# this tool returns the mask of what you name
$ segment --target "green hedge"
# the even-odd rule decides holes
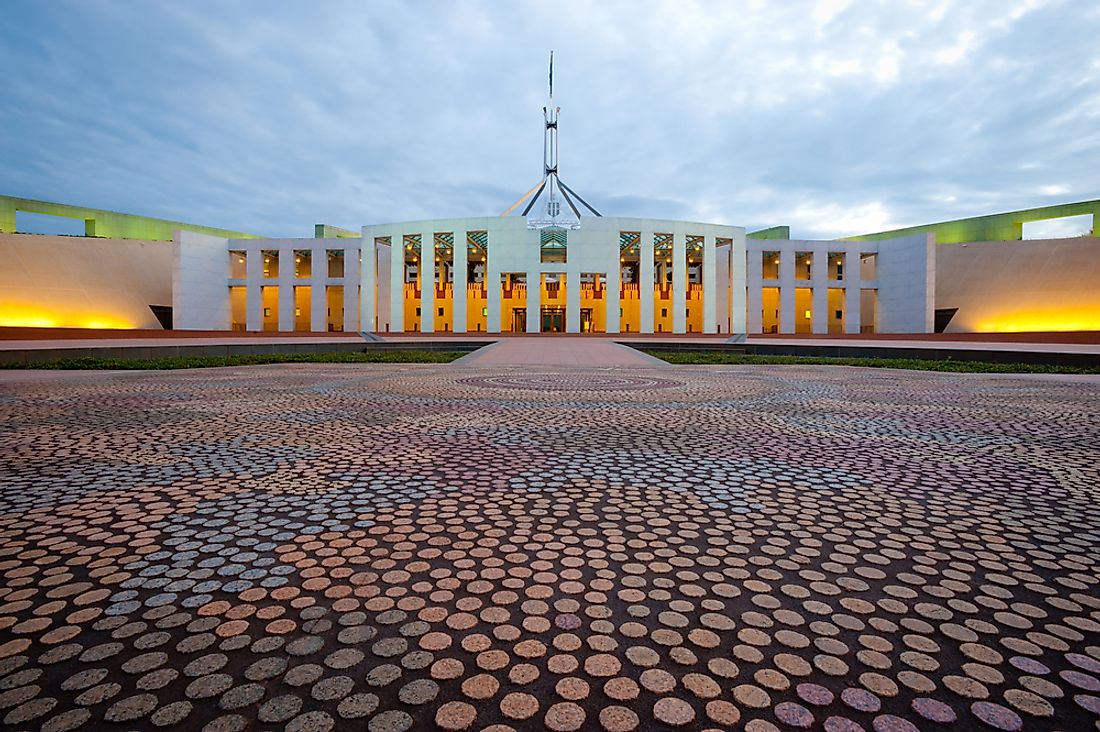
[[[38,363],[12,364],[0,364],[0,368],[21,369],[130,370],[156,370],[295,363],[447,363],[467,354],[459,352],[441,351],[379,350],[364,352],[270,354],[223,356],[187,356],[144,359],[124,359],[85,357]]]
[[[672,364],[751,365],[833,365],[904,369],[946,372],[985,373],[1035,373],[1090,374],[1100,373],[1100,367],[1077,367],[1041,364],[1004,363],[946,360],[928,360],[905,358],[876,358],[756,355],[715,352],[667,351],[643,349],[648,354]]]

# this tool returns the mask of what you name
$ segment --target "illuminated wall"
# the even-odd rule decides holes
[[[132,240],[106,240],[66,236],[0,234],[0,326],[161,329],[160,324],[150,309],[150,305],[172,306],[172,280],[173,248],[170,242]]]
[[[790,240],[790,226],[776,226],[753,232],[748,233],[746,236],[747,239],[763,240]]]
[[[621,332],[628,333],[638,333],[641,329],[640,296],[639,285],[635,283],[622,283],[620,297],[620,308],[621,312],[620,321]]]
[[[1100,330],[1100,238],[1065,239],[970,243],[952,247],[937,247],[937,261],[935,305],[937,309],[959,308],[946,332],[1003,332]]]
[[[937,244],[1022,240],[1023,223],[1089,214],[1093,215],[1093,232],[1095,236],[1097,224],[1100,219],[1100,200],[1086,201],[948,221],[844,238],[853,241],[874,241],[895,238],[920,233],[931,233],[935,235]]]
[[[0,196],[0,233],[16,233],[16,211],[84,220],[86,237],[142,240],[172,242],[174,231],[181,230],[228,238],[254,238],[255,235],[223,229],[180,222],[70,205],[8,196]]]

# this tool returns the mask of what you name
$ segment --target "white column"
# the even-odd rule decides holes
[[[621,293],[621,269],[618,257],[614,257],[604,278],[605,316],[605,333],[620,333],[620,312],[622,307],[620,299]]]
[[[283,332],[290,332],[295,330],[295,310],[294,287],[295,265],[293,248],[279,248],[278,253],[279,268],[278,287],[278,331]]]
[[[263,307],[261,287],[263,283],[263,252],[259,249],[247,250],[246,257],[246,330],[258,332],[263,330]]]
[[[829,318],[828,305],[828,256],[826,247],[815,245],[812,251],[812,269],[811,273],[812,293],[812,333],[817,334],[827,334]]]
[[[707,234],[704,238],[702,265],[703,307],[703,333],[717,333],[716,285],[717,281],[716,264],[716,243],[714,234]]]
[[[359,331],[364,332],[373,332],[378,330],[378,303],[377,298],[378,276],[378,261],[377,246],[374,242],[374,237],[363,237],[360,245],[362,260],[359,267]],[[348,294],[348,288],[355,286],[349,267],[352,263],[348,261],[348,255],[344,254],[344,300]],[[348,315],[348,308],[344,308],[344,320]],[[344,324],[344,330],[348,330],[348,325]]]
[[[343,285],[344,291],[344,313],[343,328],[345,332],[371,332],[378,329],[378,302],[376,298],[378,277],[378,261],[375,255],[374,238],[369,241],[361,238],[359,242],[361,249],[345,249]]]
[[[435,278],[436,258],[434,232],[421,232],[421,245],[419,275],[421,292],[420,305],[420,333],[433,333],[435,320]]]
[[[686,298],[687,276],[686,245],[686,233],[677,230],[673,235],[672,266],[673,288],[672,286],[673,333],[682,334],[686,332]]]
[[[762,275],[763,251],[755,248],[747,252],[747,274],[745,279],[747,284],[746,329],[746,334],[759,334],[763,332],[763,314],[762,297],[763,279]],[[737,263],[735,259],[734,264],[735,269]]]
[[[640,231],[639,264],[639,295],[640,317],[639,329],[641,333],[654,333],[654,231]]]
[[[753,281],[748,275],[748,266],[744,233],[735,234],[730,254],[730,282],[731,332],[737,334],[750,332],[747,317],[751,317],[753,310],[747,303],[748,291],[755,290],[757,299],[755,310],[756,326],[754,333],[758,333],[762,330],[760,320],[762,313],[761,292],[760,287],[762,260],[762,252],[757,252],[755,262],[756,282],[755,287],[749,283]]]
[[[376,286],[373,298],[376,310],[376,319],[374,324],[377,332],[388,332],[391,328],[391,301],[390,303],[392,247],[386,243],[379,243],[372,232],[369,239],[372,243],[375,252]],[[363,329],[358,320],[349,326],[353,329]],[[360,293],[359,297],[364,297],[369,295]],[[358,308],[359,299],[355,301]],[[364,242],[369,237],[364,236]],[[344,329],[350,329],[347,324]],[[349,318],[346,310],[345,317]]]
[[[732,241],[730,246],[716,246],[715,258],[716,278],[716,321],[719,333],[730,333],[732,326],[730,314],[731,276],[730,266],[731,260]]]
[[[390,297],[390,314],[391,332],[401,333],[405,330],[404,316],[405,312],[404,301],[405,287],[404,283],[405,273],[405,248],[403,236],[399,229],[391,228],[390,233],[391,250],[390,269],[391,278]]]
[[[844,311],[845,333],[854,334],[860,333],[861,327],[860,317],[861,313],[861,272],[859,252],[856,247],[849,245],[844,254],[844,280],[845,300]]]
[[[326,284],[328,269],[328,249],[322,244],[311,247],[310,304],[310,332],[327,332],[327,291]]]
[[[580,304],[581,300],[580,293],[581,286],[579,272],[569,272],[565,277],[564,285],[566,289],[566,308],[565,331],[569,333],[580,333]]]
[[[780,333],[795,334],[795,253],[793,249],[780,250],[779,290],[780,315],[779,329]]]
[[[467,234],[465,230],[453,232],[454,241],[453,246],[452,318],[453,322],[453,333],[467,333],[467,293],[468,251]]]
[[[501,275],[498,260],[494,253],[495,235],[491,230],[487,233],[485,273],[486,299],[486,333],[501,333],[501,310],[502,306]]]
[[[541,319],[541,273],[537,270],[528,270],[526,274],[526,300],[525,304],[526,314],[526,333],[540,333]]]

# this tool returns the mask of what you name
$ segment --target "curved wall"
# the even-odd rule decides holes
[[[0,326],[162,329],[149,305],[172,305],[172,242],[20,234],[0,234]]]
[[[981,242],[937,246],[935,305],[936,309],[959,308],[947,328],[947,332],[1020,332],[1100,330],[1100,238],[1084,237],[1069,239]]]

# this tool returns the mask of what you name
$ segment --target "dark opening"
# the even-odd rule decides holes
[[[168,330],[173,330],[173,311],[172,306],[156,305],[148,305],[151,310],[163,329]]]
[[[936,309],[934,313],[934,333],[943,333],[958,310],[958,308],[944,308],[942,309]]]

